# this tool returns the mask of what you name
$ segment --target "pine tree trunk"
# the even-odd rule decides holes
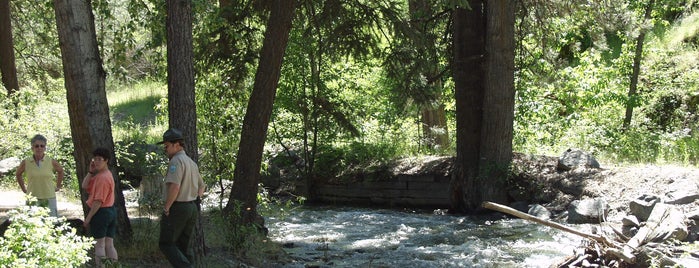
[[[280,76],[283,57],[286,49],[293,18],[296,2],[291,0],[275,0],[270,3],[271,11],[265,34],[258,67],[255,77],[254,86],[247,108],[243,123],[239,150],[234,172],[234,182],[228,203],[223,212],[229,216],[240,215],[243,224],[252,224],[260,217],[257,213],[257,203],[258,185],[260,181],[260,172],[263,149],[267,134],[268,126]]]
[[[181,130],[185,139],[185,152],[194,162],[198,164],[197,119],[195,96],[195,88],[193,58],[192,21],[192,0],[167,0],[167,17],[166,21],[167,35],[168,100],[169,126]],[[192,247],[197,264],[206,254],[206,246],[201,219],[201,210],[192,239]]]
[[[483,201],[490,201],[498,203],[507,203],[506,181],[512,158],[512,150],[514,107],[514,3],[510,1],[491,1],[487,3],[486,53],[485,92],[483,100],[483,117],[479,170],[480,186],[471,190],[477,191],[483,196],[478,205]]]
[[[76,164],[77,178],[82,181],[88,171],[93,149],[103,147],[112,151],[112,159],[116,159],[114,152],[114,145],[105,88],[105,74],[99,52],[97,42],[92,9],[89,1],[54,0],[54,5],[56,16],[58,33],[63,65],[72,138],[75,150],[74,155]],[[110,169],[115,177],[115,205],[117,207],[118,237],[128,242],[132,236],[132,230],[125,206],[125,202],[120,179],[114,167],[115,161],[110,161]],[[88,194],[79,186],[85,216],[89,210],[85,203]]]
[[[441,77],[441,72],[439,68],[439,56],[437,50],[438,37],[432,28],[430,22],[435,15],[433,10],[431,1],[423,0],[410,0],[408,4],[411,20],[411,26],[415,31],[414,42],[425,55],[425,66],[423,75],[427,78],[428,88],[432,95],[432,99],[421,105],[421,118],[423,130],[423,134],[427,146],[432,149],[445,149],[449,147],[449,138],[446,118],[446,114],[442,98],[443,85]]]

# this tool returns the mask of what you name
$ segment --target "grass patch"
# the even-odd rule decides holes
[[[167,85],[162,83],[150,81],[145,81],[133,85],[120,87],[117,89],[110,89],[107,93],[107,97],[113,121],[117,125],[127,123],[137,124],[143,126],[151,125],[157,123],[157,116],[155,107],[160,103],[162,99],[167,97]]]
[[[145,81],[131,85],[120,85],[111,87],[107,92],[107,96],[111,115],[113,136],[116,141],[140,141],[148,143],[153,143],[160,137],[163,131],[167,128],[166,115],[159,115],[159,106],[163,103],[163,99],[167,97],[167,85],[159,82],[149,81]]]

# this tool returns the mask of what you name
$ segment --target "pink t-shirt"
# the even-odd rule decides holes
[[[101,201],[102,203],[101,207],[109,207],[113,206],[114,202],[114,191],[115,183],[111,171],[105,170],[94,175],[89,183],[87,191],[89,195],[87,202],[88,207],[92,207],[92,203],[95,201]]]

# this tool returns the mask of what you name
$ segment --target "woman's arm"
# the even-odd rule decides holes
[[[25,162],[23,159],[20,164],[16,171],[16,179],[21,189],[24,193],[27,193],[27,191],[23,177],[23,174],[25,170]]]
[[[52,164],[56,173],[57,178],[56,183],[56,187],[55,191],[59,191],[62,187],[62,182],[64,178],[64,171],[61,165],[54,159],[52,162]]]

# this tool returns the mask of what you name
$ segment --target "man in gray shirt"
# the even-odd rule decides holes
[[[161,229],[159,241],[159,247],[173,267],[194,267],[194,259],[189,246],[198,216],[197,199],[203,195],[205,186],[197,165],[184,151],[184,138],[180,130],[172,128],[166,131],[163,136],[163,141],[157,144],[162,144],[170,160],[168,165],[167,174],[165,178],[164,210],[161,220]]]

